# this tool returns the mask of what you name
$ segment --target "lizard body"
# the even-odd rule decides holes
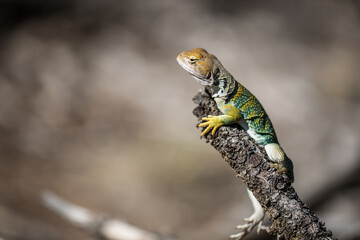
[[[202,85],[208,90],[215,101],[219,109],[224,114],[217,116],[209,116],[202,119],[204,121],[197,126],[206,127],[201,136],[206,135],[209,131],[213,136],[219,127],[235,123],[240,124],[255,141],[261,145],[263,145],[270,160],[274,162],[273,166],[277,167],[279,172],[286,172],[293,182],[293,166],[291,161],[284,152],[279,143],[273,126],[269,117],[259,101],[251,92],[238,82],[235,79],[223,66],[219,60],[212,54],[201,48],[196,48],[189,51],[180,53],[177,58],[178,63],[198,81]],[[237,227],[242,232],[230,236],[235,239],[241,239],[251,232],[254,227],[258,225],[260,230],[262,220],[264,217],[264,211],[259,203],[248,188],[249,195],[254,207],[255,211],[251,217],[244,219],[246,223]]]

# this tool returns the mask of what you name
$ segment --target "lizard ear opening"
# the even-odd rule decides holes
[[[209,71],[206,76],[205,78],[208,79],[210,79],[212,75],[210,71]]]
[[[218,68],[216,68],[214,72],[213,77],[214,79],[218,79],[220,74],[220,69]]]

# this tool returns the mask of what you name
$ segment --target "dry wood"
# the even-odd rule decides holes
[[[275,168],[271,167],[271,163],[265,152],[264,148],[260,146],[238,125],[222,126],[213,137],[210,133],[204,137],[207,143],[209,143],[216,149],[235,172],[237,177],[241,178],[246,185],[254,194],[265,210],[272,224],[268,229],[268,233],[280,236],[286,239],[336,239],[333,235],[331,231],[327,230],[325,226],[305,204],[300,199],[295,190],[291,185],[289,178],[284,174],[277,173]],[[221,114],[216,105],[215,101],[206,93],[199,92],[192,100],[198,105],[193,112],[196,117],[197,115],[199,121],[208,115],[217,115]]]

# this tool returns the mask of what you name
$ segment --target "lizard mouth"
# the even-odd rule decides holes
[[[178,58],[177,60],[181,67],[182,67],[197,81],[202,85],[207,86],[207,85],[211,85],[213,81],[212,80],[210,71],[207,75],[205,77],[197,74],[196,73],[194,70],[189,67]]]
[[[201,85],[206,85],[204,86],[209,85],[213,84],[212,83],[211,79],[207,79],[206,77],[206,79],[200,78],[196,75],[190,72],[189,72],[194,79],[198,81]]]

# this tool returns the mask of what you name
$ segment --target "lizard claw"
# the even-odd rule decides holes
[[[246,219],[242,219],[247,223],[251,223],[255,221],[254,220],[250,218],[244,218]]]
[[[261,221],[258,226],[257,230],[257,234],[259,234],[261,230],[263,230],[267,231],[269,227],[265,226],[262,225],[262,221]]]
[[[289,178],[292,183],[294,181],[294,177],[292,169],[292,165],[291,165],[290,169],[287,165],[286,167],[286,160],[278,163],[271,163],[270,166],[276,168],[276,173],[281,174],[286,174]],[[289,163],[291,164],[293,163]]]
[[[257,226],[257,233],[260,234],[258,233],[262,230],[268,229],[266,227],[262,226],[262,220],[258,222],[257,220],[255,223],[253,219],[246,218],[248,219],[244,219],[244,220],[246,223],[242,225],[238,225],[236,228],[237,230],[241,230],[238,233],[230,235],[230,238],[234,240],[241,240],[253,230],[253,228]]]
[[[282,173],[286,173],[289,171],[280,163],[271,163],[270,166],[276,168],[277,170],[276,172],[280,174]]]

